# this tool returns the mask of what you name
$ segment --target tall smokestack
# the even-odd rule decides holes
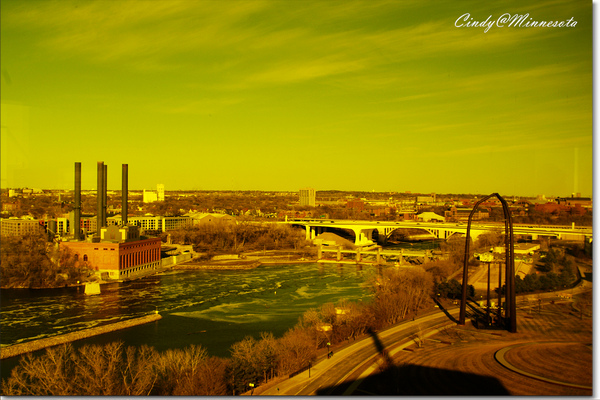
[[[97,167],[97,233],[100,237],[103,217],[103,195],[104,191],[103,187],[104,181],[104,171],[105,171],[103,162],[98,162]]]
[[[128,164],[122,164],[122,221],[123,226],[127,225],[128,205]]]
[[[81,222],[80,224],[81,210],[81,162],[75,162],[75,176],[74,199],[74,222],[72,227],[74,236],[74,240],[81,240],[80,230]]]
[[[107,166],[108,165],[104,164],[103,186],[103,205],[102,222],[102,226],[107,226]]]

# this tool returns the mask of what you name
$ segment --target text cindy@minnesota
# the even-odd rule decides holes
[[[527,28],[538,27],[575,27],[577,23],[572,16],[569,20],[558,21],[537,21],[530,18],[528,13],[523,15],[504,13],[497,19],[492,19],[492,14],[482,21],[478,21],[471,17],[470,13],[465,13],[459,17],[455,22],[455,26],[459,28],[466,27],[485,27],[484,32],[488,32],[489,29],[495,25],[500,28],[507,27]]]

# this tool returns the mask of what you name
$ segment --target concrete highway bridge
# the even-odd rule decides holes
[[[372,221],[317,219],[290,219],[287,223],[296,226],[302,226],[306,231],[306,239],[311,240],[322,233],[327,232],[336,232],[336,230],[350,231],[354,233],[354,244],[358,246],[370,245],[375,243],[385,244],[394,231],[400,229],[420,229],[430,234],[432,239],[447,239],[453,235],[458,234],[466,235],[467,223],[424,222],[408,221]],[[564,240],[587,241],[592,242],[592,227],[557,226],[513,224],[513,234],[530,236],[533,241],[541,237],[555,238]],[[483,233],[493,231],[504,232],[504,223],[487,223],[478,224],[471,223],[470,235],[474,240]]]

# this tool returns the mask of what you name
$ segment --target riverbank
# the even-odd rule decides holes
[[[152,314],[146,316],[129,320],[117,322],[112,324],[100,326],[60,335],[5,347],[1,348],[0,359],[5,359],[46,348],[55,346],[111,332],[160,320],[162,317],[158,314]]]
[[[199,261],[197,258],[174,265],[172,268],[176,270],[244,270],[253,269],[263,265],[299,264],[308,263],[316,263],[317,259],[310,259],[286,252],[279,254],[276,252],[270,251],[265,254],[264,252],[256,253],[249,253],[241,255],[224,256],[228,258],[219,259],[216,257],[207,261]]]

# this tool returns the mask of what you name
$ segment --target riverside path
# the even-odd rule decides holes
[[[427,332],[436,333],[435,327],[456,324],[440,309],[412,321],[406,321],[383,331],[374,333],[343,348],[336,350],[332,358],[323,360],[297,375],[287,380],[278,383],[261,392],[260,395],[282,395],[286,396],[299,395],[316,395],[317,391],[329,388],[329,394],[339,394],[350,395],[362,378],[373,370],[373,364],[382,353],[382,348],[390,356],[404,347],[412,344],[414,335]],[[456,317],[459,311],[457,307],[447,311],[452,317]]]

